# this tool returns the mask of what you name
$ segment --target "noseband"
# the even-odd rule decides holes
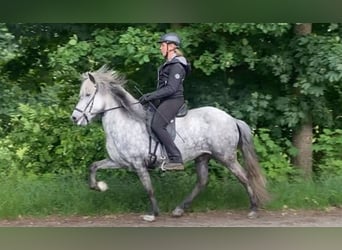
[[[82,110],[76,107],[73,109],[81,113],[84,118],[86,119],[87,123],[89,123],[89,120],[86,114],[86,111],[90,106],[88,114],[89,113],[92,114],[91,110],[92,110],[94,104],[94,100],[98,90],[97,85],[95,85],[95,91],[93,95],[92,96],[92,97],[85,107],[84,110]]]

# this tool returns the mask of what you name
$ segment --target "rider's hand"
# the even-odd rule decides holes
[[[150,100],[151,101],[150,97],[149,99],[150,95],[149,93],[147,94],[142,95],[139,99],[139,102],[143,105],[147,104]]]

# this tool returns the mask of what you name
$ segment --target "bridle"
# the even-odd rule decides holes
[[[91,112],[93,108],[94,102],[95,97],[98,91],[98,88],[96,83],[95,87],[95,91],[92,96],[90,100],[87,104],[83,110],[79,109],[77,106],[73,109],[81,113],[82,115],[78,120],[82,117],[84,117],[86,120],[88,124],[89,122],[89,120],[86,114],[86,113],[98,115],[99,114],[104,114],[109,111],[117,109],[124,107],[125,106],[121,105],[103,110],[98,112]],[[135,102],[130,104],[133,105],[140,103],[141,102]],[[89,111],[87,112],[88,107],[89,107]]]

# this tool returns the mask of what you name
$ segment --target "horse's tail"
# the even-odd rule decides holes
[[[270,197],[266,189],[266,180],[261,170],[257,156],[255,152],[253,141],[252,133],[250,128],[245,122],[241,120],[235,119],[238,126],[239,131],[240,135],[239,146],[243,154],[245,162],[245,166],[247,171],[247,177],[250,183],[250,184],[254,191],[258,202],[258,204],[263,204],[268,201]]]

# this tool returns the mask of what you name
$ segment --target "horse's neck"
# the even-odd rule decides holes
[[[114,132],[118,132],[122,133],[123,131],[128,132],[135,132],[130,130],[130,128],[133,129],[136,127],[139,127],[143,125],[144,125],[144,120],[140,118],[136,117],[133,117],[128,111],[123,108],[118,108],[116,109],[110,110],[105,113],[102,118],[102,122],[104,130],[109,133]],[[143,109],[141,105],[137,103],[137,100],[130,96],[130,98],[129,99],[133,109],[135,109],[139,112],[142,112],[142,108]],[[107,103],[106,108],[107,109],[109,109],[113,107],[118,107],[122,105],[118,103],[113,100],[113,101]]]

